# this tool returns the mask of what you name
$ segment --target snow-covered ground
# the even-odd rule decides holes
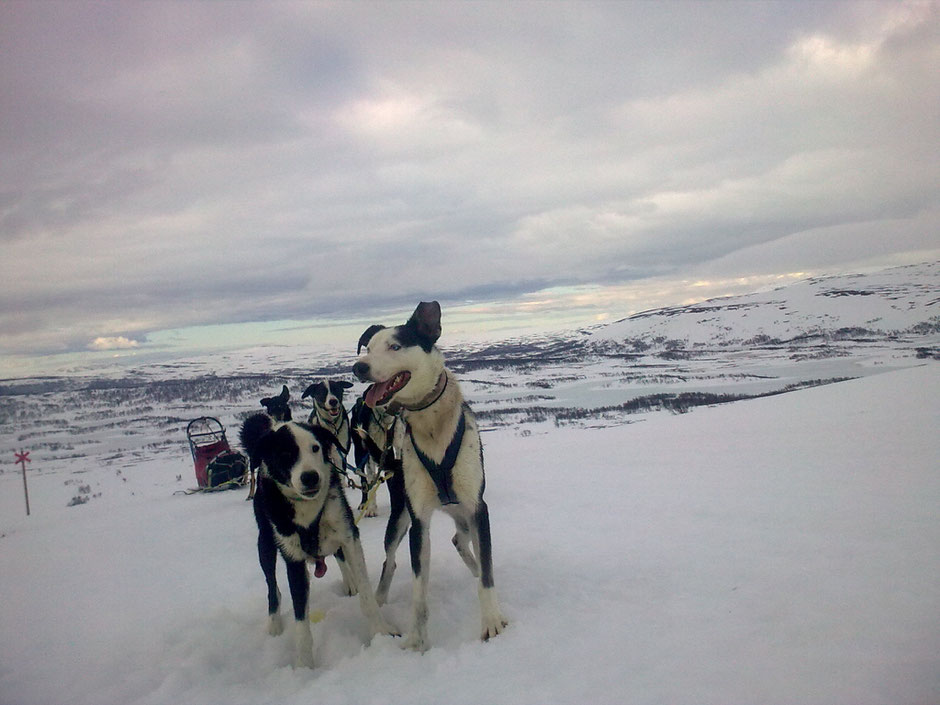
[[[193,469],[185,454],[157,447],[123,467],[119,448],[111,465],[76,458],[67,472],[35,472],[30,479],[33,516],[24,514],[21,477],[12,471],[0,475],[0,704],[13,705],[344,703],[618,703],[926,705],[940,702],[940,391],[937,362],[907,360],[908,368],[778,396],[698,409],[686,414],[648,414],[609,428],[558,428],[549,423],[499,428],[484,435],[498,590],[511,628],[488,644],[477,641],[478,609],[474,582],[450,545],[451,528],[443,514],[432,525],[430,652],[421,655],[401,650],[390,636],[366,642],[366,626],[356,599],[339,596],[336,565],[313,587],[311,606],[319,666],[315,670],[291,669],[292,637],[265,635],[265,586],[256,560],[254,519],[242,491],[190,496],[172,495]],[[407,623],[410,593],[406,544],[385,613],[402,627]],[[362,522],[362,537],[373,582],[380,566],[384,516]],[[97,498],[81,506],[64,506],[83,482]]]

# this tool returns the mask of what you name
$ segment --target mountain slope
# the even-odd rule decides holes
[[[814,337],[876,339],[902,334],[937,333],[940,329],[940,262],[893,268],[874,273],[811,278],[773,291],[710,300],[696,304],[645,311],[593,331],[594,341],[640,341],[645,344],[670,341],[685,347],[744,346],[772,342],[792,342]]]

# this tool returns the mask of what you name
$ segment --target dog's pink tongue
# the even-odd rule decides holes
[[[316,558],[315,563],[314,574],[316,578],[322,578],[326,574],[327,570],[327,566],[323,558]]]
[[[384,396],[392,380],[380,383],[375,383],[368,388],[364,398],[365,404],[371,408],[375,408],[377,404]]]

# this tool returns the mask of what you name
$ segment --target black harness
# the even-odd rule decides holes
[[[466,424],[464,411],[462,408],[454,437],[447,448],[441,463],[437,463],[422,452],[415,441],[410,424],[407,429],[413,447],[418,457],[434,482],[437,489],[439,501],[444,505],[460,503],[454,492],[452,471],[463,440]]]

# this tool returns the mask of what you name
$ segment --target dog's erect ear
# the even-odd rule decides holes
[[[239,438],[242,446],[248,454],[253,464],[255,460],[260,458],[260,453],[263,446],[262,439],[271,432],[273,425],[272,419],[266,414],[259,413],[251,416],[244,421],[239,432]]]
[[[353,383],[346,381],[338,381],[333,383],[339,388],[344,390],[353,387]]]
[[[281,393],[277,397],[265,398],[261,399],[260,404],[270,410],[271,407],[280,404],[286,405],[289,400],[289,391],[287,386],[283,384]]]
[[[357,355],[359,355],[363,347],[367,347],[372,337],[379,331],[386,327],[382,325],[372,325],[363,332],[359,339],[357,347]]]
[[[315,390],[322,382],[316,382],[309,385],[305,390],[302,395],[302,400],[314,394]]]
[[[437,301],[419,303],[414,312],[405,325],[414,331],[424,350],[428,353],[441,335],[441,308]]]

